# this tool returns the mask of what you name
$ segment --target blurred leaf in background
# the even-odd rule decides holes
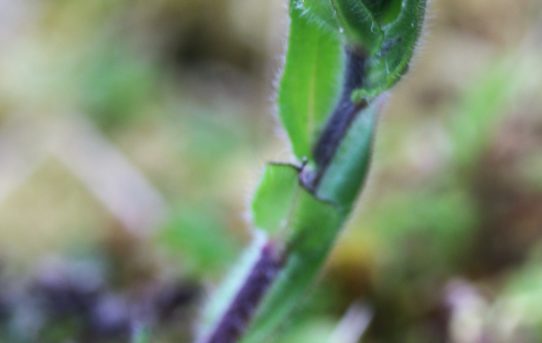
[[[213,277],[227,269],[231,264],[239,249],[239,243],[234,240],[231,234],[224,225],[225,219],[224,214],[217,213],[217,210],[209,207],[194,208],[190,209],[190,206],[183,206],[165,227],[160,234],[159,243],[165,246],[172,255],[181,257],[177,261],[185,273],[200,277]]]

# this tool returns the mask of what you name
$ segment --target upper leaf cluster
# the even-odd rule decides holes
[[[279,90],[279,113],[291,141],[295,155],[300,159],[312,159],[311,149],[329,116],[332,108],[339,101],[345,50],[354,51],[365,58],[365,66],[362,72],[363,83],[356,88],[351,90],[350,97],[353,102],[370,101],[394,85],[407,70],[421,32],[427,0],[290,0],[291,28],[286,62]]]

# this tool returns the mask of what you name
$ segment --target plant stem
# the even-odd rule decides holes
[[[278,273],[284,261],[284,255],[279,252],[274,242],[268,241],[261,249],[259,258],[255,263],[251,271],[231,304],[212,333],[204,342],[207,343],[233,343],[239,340],[252,317],[258,305],[259,304]]]
[[[317,167],[315,171],[308,171],[310,176],[305,175],[305,167],[299,168],[299,175],[300,181],[310,193],[316,196],[319,182],[323,177],[339,146],[355,118],[367,105],[366,100],[355,104],[350,97],[353,90],[363,85],[365,61],[365,55],[353,49],[346,49],[346,64],[342,95],[331,116],[323,130],[314,148],[314,154]],[[249,274],[232,302],[209,337],[203,342],[208,343],[233,343],[238,341],[252,318],[253,314],[280,271],[283,265],[287,264],[288,251],[279,252],[274,243],[269,241],[262,248],[259,259],[255,262]]]

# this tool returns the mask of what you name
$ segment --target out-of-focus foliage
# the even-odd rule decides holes
[[[115,1],[0,1],[0,266],[0,332],[32,332],[37,305],[26,292],[6,292],[29,287],[37,264],[51,254],[71,256],[71,252],[90,251],[115,273],[104,294],[126,295],[144,281],[178,278],[198,282],[200,291],[208,289],[228,270],[223,268],[247,239],[246,223],[241,216],[263,162],[288,158],[284,142],[272,127],[269,84],[279,64],[278,52],[284,45],[287,12],[282,1],[245,0]],[[430,9],[428,31],[409,76],[395,89],[378,128],[372,173],[360,209],[339,241],[318,286],[309,295],[300,320],[290,322],[277,342],[326,340],[353,302],[363,301],[374,314],[361,342],[476,342],[488,336],[498,342],[540,342],[540,280],[538,251],[542,237],[542,161],[540,156],[542,119],[541,10],[540,1],[530,0],[434,0]],[[61,140],[64,123],[73,119],[91,124],[163,198],[164,216],[149,229],[154,239],[135,238],[81,177],[74,174],[68,148],[80,147],[82,139]],[[194,298],[181,307],[181,318],[151,330],[152,342],[188,341],[198,310]],[[89,169],[96,180],[110,180],[108,190],[129,178],[114,168],[111,159],[101,159]],[[121,200],[132,213],[132,201],[149,196],[131,193],[127,187]],[[14,320],[10,299],[16,300],[18,320]],[[191,246],[192,234],[202,249]],[[325,301],[316,312],[310,306]],[[210,257],[204,254],[217,244]],[[148,217],[148,207],[140,217]],[[70,333],[60,339],[73,339]]]
[[[160,244],[167,246],[172,255],[178,256],[187,272],[200,273],[209,276],[223,271],[230,266],[239,248],[229,232],[224,227],[220,219],[226,217],[214,213],[216,209],[203,207],[192,209],[188,206],[184,206],[168,224],[164,227],[159,240]]]

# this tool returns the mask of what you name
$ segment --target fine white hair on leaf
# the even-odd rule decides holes
[[[413,51],[413,55],[410,62],[411,65],[415,65],[417,58],[417,56],[423,52],[425,48],[426,44],[430,39],[430,35],[429,33],[434,24],[436,16],[432,13],[432,0],[427,0],[425,8],[426,8],[425,13],[424,19],[421,24],[420,33],[418,37]]]

